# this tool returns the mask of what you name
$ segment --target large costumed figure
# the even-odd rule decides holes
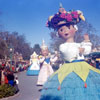
[[[38,78],[37,85],[39,85],[43,86],[46,81],[47,81],[48,77],[54,73],[53,69],[51,65],[51,62],[55,62],[57,59],[57,57],[51,58],[49,54],[50,54],[48,48],[45,44],[44,39],[41,47],[41,51],[42,55],[40,59],[41,67],[40,72]]]
[[[38,75],[40,70],[40,66],[38,56],[35,51],[31,56],[30,60],[30,64],[31,64],[28,69],[27,71],[27,75],[31,76],[34,75]]]
[[[77,35],[76,32],[78,29],[76,25],[82,20],[85,21],[85,19],[82,12],[78,10],[74,11],[73,10],[68,12],[64,8],[60,7],[59,12],[53,16],[49,17],[47,25],[48,25],[48,27],[53,29],[57,31],[59,36],[64,39],[65,39],[66,42],[60,45],[59,49],[62,55],[65,62],[47,81],[44,85],[43,90],[42,88],[40,100],[100,100],[100,71],[92,66],[85,62],[83,58],[81,60],[81,57],[84,53],[87,54],[86,51],[89,53],[91,50],[91,44],[89,40],[89,37],[83,41],[85,43],[78,43],[74,42],[74,36]],[[87,40],[89,41],[86,41]]]

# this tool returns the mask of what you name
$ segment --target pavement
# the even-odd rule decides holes
[[[40,96],[40,92],[38,87],[36,85],[38,76],[28,76],[26,75],[26,71],[22,72],[21,72],[17,74],[19,82],[19,85],[18,86],[20,90],[18,93],[13,96],[12,96],[6,98],[0,99],[1,100],[39,100]]]

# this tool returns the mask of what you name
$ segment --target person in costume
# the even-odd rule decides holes
[[[91,53],[92,49],[92,43],[90,41],[88,34],[86,34],[88,33],[84,34],[84,40],[85,41],[81,42],[81,47],[85,49],[84,50],[83,55],[85,56]]]
[[[38,56],[35,51],[31,56],[30,60],[30,64],[31,64],[28,69],[27,71],[27,75],[38,75],[40,70],[40,66]]]
[[[55,62],[57,59],[57,57],[51,58],[50,55],[48,48],[45,44],[44,39],[41,47],[41,51],[42,55],[40,59],[40,63],[42,64],[40,72],[38,78],[37,85],[39,85],[43,86],[44,84],[47,80],[50,75],[53,74],[54,70],[53,72],[53,69],[51,65],[51,62]]]
[[[75,34],[78,29],[76,25],[82,20],[85,21],[85,19],[82,12],[79,10],[73,11],[67,11],[62,7],[61,6],[58,13],[54,15],[49,17],[47,25],[48,27],[53,29],[57,31],[59,36],[64,39],[65,39],[66,42],[60,45],[59,49],[62,55],[65,62],[47,81],[44,85],[43,90],[42,88],[40,100],[100,100],[100,71],[97,69],[93,67],[84,61],[84,59],[79,59],[79,55],[80,57],[83,53],[84,55],[85,48],[82,48],[81,43],[76,43],[74,40],[74,36],[78,34]],[[88,45],[85,43],[87,47],[91,48],[91,45]]]

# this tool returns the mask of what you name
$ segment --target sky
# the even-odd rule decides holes
[[[97,34],[100,35],[100,0],[0,0],[0,10],[1,14],[0,15],[0,24],[3,26],[2,29],[4,31],[14,32],[15,31],[19,33],[19,35],[24,34],[28,43],[30,43],[33,48],[34,44],[42,44],[42,40],[44,39],[46,44],[49,45],[50,41],[50,32],[53,30],[48,29],[46,26],[46,22],[49,16],[53,15],[58,12],[60,2],[66,10],[67,11],[74,9],[75,10],[81,10],[83,13],[85,17],[88,21],[88,22],[92,24],[93,26],[97,31],[96,35]]]

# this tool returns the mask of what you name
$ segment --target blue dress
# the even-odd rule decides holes
[[[40,71],[40,67],[39,62],[37,59],[34,59],[32,63],[29,67],[26,74],[29,76],[33,76],[38,75]]]
[[[96,69],[89,65],[91,69],[90,70],[86,79],[86,81],[82,81],[84,80],[77,74],[73,71],[66,76],[65,76],[63,80],[60,85],[59,77],[59,73],[60,74],[63,72],[64,73],[63,69],[66,70],[63,68],[65,66],[61,66],[63,67],[59,69],[59,72],[56,73],[48,79],[48,80],[45,84],[41,93],[41,97],[40,100],[100,100],[100,75],[100,71]],[[81,66],[81,63],[86,63],[88,65],[86,62],[78,62]],[[74,62],[74,64],[75,66],[77,62]],[[67,64],[66,67],[68,66]],[[82,66],[81,68],[83,68]],[[65,74],[61,74],[63,75]],[[65,72],[66,74],[66,71]]]

